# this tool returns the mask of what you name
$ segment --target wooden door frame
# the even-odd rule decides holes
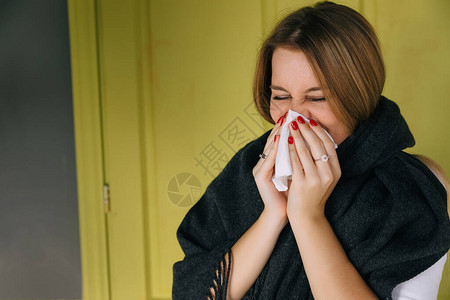
[[[82,300],[110,299],[110,289],[108,263],[107,231],[103,200],[103,190],[104,180],[101,109],[98,61],[97,30],[96,1],[84,0],[68,0],[69,31],[70,39],[72,83],[77,178],[82,274]]]

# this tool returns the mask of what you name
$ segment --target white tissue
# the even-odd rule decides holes
[[[287,180],[292,180],[292,170],[290,160],[288,145],[288,138],[290,134],[290,131],[288,127],[290,122],[294,120],[299,116],[302,116],[306,123],[310,120],[301,114],[291,110],[289,110],[287,114],[286,119],[282,126],[280,130],[280,138],[278,146],[275,164],[275,172],[272,178],[274,184],[278,191],[286,191],[288,188],[288,184]],[[325,133],[329,136],[333,143],[336,149],[338,147],[329,133],[324,129]],[[308,143],[304,140],[307,147],[310,149]]]

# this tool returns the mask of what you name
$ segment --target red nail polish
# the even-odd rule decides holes
[[[288,112],[285,112],[284,116],[285,118]]]
[[[302,124],[306,123],[305,122],[305,120],[300,116],[298,116],[297,119],[298,122]]]
[[[278,120],[277,123],[278,124],[281,120],[283,117],[282,115]]]
[[[280,124],[280,126],[282,126],[285,120],[284,116]]]
[[[297,123],[294,121],[291,122],[291,127],[295,130],[299,129],[298,128]]]
[[[317,126],[318,125],[317,122],[312,119],[308,122],[310,122],[311,126]]]
[[[277,139],[277,135],[275,135],[274,137],[274,141],[275,143]]]
[[[294,141],[292,136],[289,136],[288,138],[288,142],[289,144],[293,144]]]

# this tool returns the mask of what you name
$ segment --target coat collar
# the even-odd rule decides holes
[[[350,136],[341,143],[336,150],[339,160],[343,177],[349,177],[358,175],[384,162],[397,152],[415,145],[415,140],[405,120],[401,114],[398,105],[384,96],[380,96],[379,102],[368,120],[358,125]]]

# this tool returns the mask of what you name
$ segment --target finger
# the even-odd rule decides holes
[[[340,170],[340,166],[339,162],[333,141],[330,138],[322,127],[319,124],[315,126],[311,126],[311,128],[322,141],[322,142],[329,157],[327,163],[329,163],[333,172],[335,176],[339,175],[339,177],[341,172]]]
[[[334,170],[333,166],[329,163],[328,159],[329,159],[327,150],[322,140],[316,132],[326,134],[322,129],[318,129],[318,123],[314,120],[311,119],[309,124],[304,123],[300,128],[302,133],[304,132],[306,137],[305,138],[310,146],[315,165],[317,166],[318,174],[322,182],[326,184],[331,185],[335,180],[338,176],[337,172]],[[321,160],[323,156],[326,160]]]
[[[263,153],[267,154],[267,153],[270,149],[272,146],[274,140],[274,136],[278,134],[280,130],[282,125],[284,124],[285,120],[286,113],[280,117],[272,130],[267,140],[266,144],[264,148]]]
[[[312,125],[309,125],[312,124],[317,124],[314,120],[310,120],[310,123],[311,124],[304,122],[304,119],[300,116],[296,119],[298,119],[300,123],[299,125],[299,129],[302,135],[303,136],[310,147],[310,150],[313,160],[318,159],[320,159],[322,155],[327,155],[327,152],[322,141],[312,129]],[[318,166],[323,167],[321,166],[324,166],[319,164]]]
[[[313,173],[317,172],[317,168],[312,160],[310,151],[307,147],[304,140],[302,135],[298,128],[299,128],[298,123],[294,120],[289,124],[289,128],[291,136],[293,137],[295,148],[298,154],[300,161],[305,173]]]
[[[302,179],[304,176],[304,172],[303,167],[302,165],[294,143],[290,143],[289,140],[294,138],[291,135],[288,139],[288,147],[291,165],[292,171],[292,180],[294,180],[294,178],[298,178]]]
[[[279,141],[280,137],[279,135],[275,135],[273,145],[271,149],[270,149],[268,153],[266,153],[267,157],[265,159],[261,159],[262,161],[260,170],[264,172],[264,174],[268,174],[272,175],[273,170],[275,163],[277,150],[278,150]]]
[[[280,117],[275,125],[266,141],[266,143],[263,150],[261,154],[263,154],[268,155],[268,154],[271,150],[273,144],[274,138],[275,135],[279,135],[279,131],[283,122],[283,118],[286,116],[284,115]],[[258,171],[262,164],[263,164],[264,160],[261,156],[260,158],[254,168]]]

